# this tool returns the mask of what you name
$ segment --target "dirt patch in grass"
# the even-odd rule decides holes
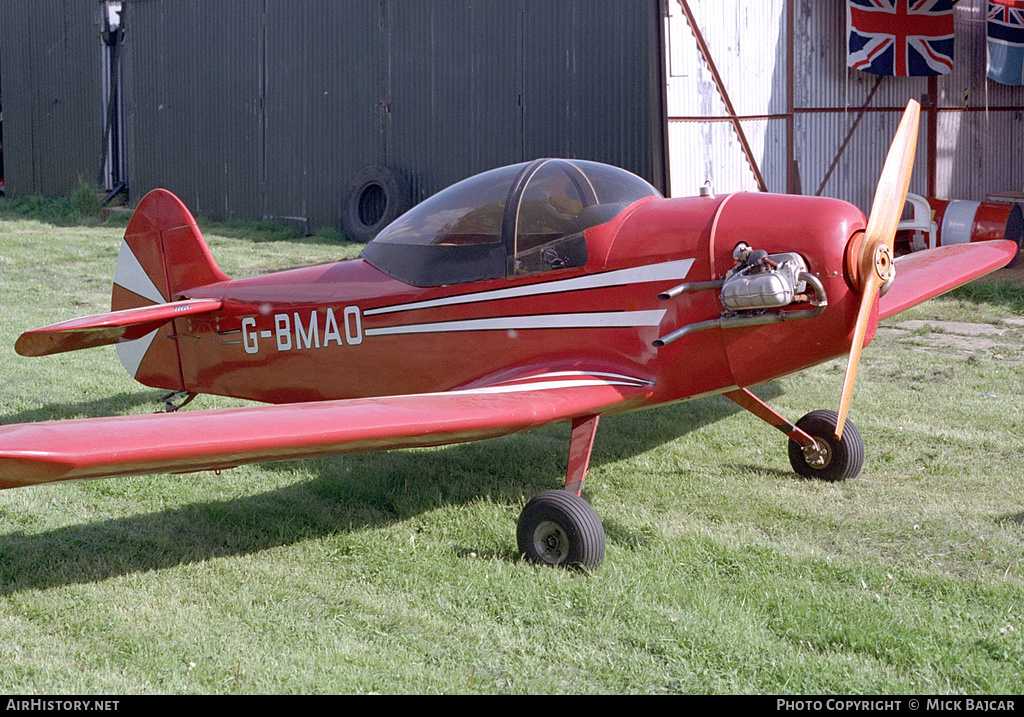
[[[895,317],[877,329],[880,336],[888,335],[907,345],[917,345],[922,350],[939,350],[964,354],[987,353],[1001,359],[1024,360],[1024,312],[1020,312],[1021,300],[1024,295],[1024,256],[1020,256],[1013,267],[1000,269],[978,279],[970,285],[954,291],[951,295],[971,301],[1004,305],[1015,312],[1018,316],[1002,318],[995,324],[971,320],[970,314],[966,314],[959,320],[916,319]]]
[[[1009,327],[1000,327],[989,324],[952,321],[911,320],[898,322],[878,328],[878,335],[891,335],[906,343],[918,343],[923,350],[942,349],[959,353],[987,352],[998,355],[1002,358],[1012,356],[1020,358],[1020,333],[1024,328],[1024,318],[1015,325],[1011,321]]]
[[[967,354],[983,352],[1006,358],[1024,360],[1022,349],[1024,334],[1024,316],[1002,319],[998,325],[980,322],[924,320],[900,320],[896,318],[878,328],[879,335],[890,335],[904,343],[921,345],[922,350],[937,349]],[[1014,267],[1000,269],[976,280],[976,284],[990,284],[996,286],[1009,284],[1024,291],[1024,257],[1020,257]]]

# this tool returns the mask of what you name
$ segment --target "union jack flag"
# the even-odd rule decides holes
[[[954,31],[953,0],[848,0],[848,66],[872,74],[900,76],[925,76],[951,73],[953,65],[953,37]]]
[[[988,51],[988,77],[1003,84],[1014,86],[1024,85],[1024,0],[990,0],[988,4],[987,17]]]

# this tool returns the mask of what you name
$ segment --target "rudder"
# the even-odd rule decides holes
[[[172,302],[182,297],[180,293],[194,287],[229,280],[217,266],[191,213],[175,195],[164,189],[154,189],[139,202],[126,229],[115,270],[111,304],[112,311]],[[144,337],[117,345],[118,355],[123,365],[134,378],[145,385],[172,390],[185,390],[173,321]]]

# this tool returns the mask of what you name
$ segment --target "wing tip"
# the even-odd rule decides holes
[[[992,240],[988,241],[942,246],[905,255],[898,259],[896,278],[891,289],[879,299],[879,320],[885,319],[926,301],[1009,265],[1017,255],[1020,248],[1015,242],[1008,240]]]

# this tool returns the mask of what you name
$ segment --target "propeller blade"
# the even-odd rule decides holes
[[[851,399],[871,312],[872,305],[875,299],[875,294],[881,286],[882,282],[876,279],[874,275],[869,275],[864,287],[856,323],[853,342],[848,362],[838,414],[836,430],[836,438],[841,439]]]
[[[894,272],[893,251],[896,230],[902,214],[911,177],[916,149],[920,109],[919,103],[911,100],[908,104],[887,156],[877,187],[858,255],[849,256],[849,262],[856,264],[847,268],[862,293],[837,419],[836,436],[841,439],[847,415],[873,304],[883,285],[892,278]]]

